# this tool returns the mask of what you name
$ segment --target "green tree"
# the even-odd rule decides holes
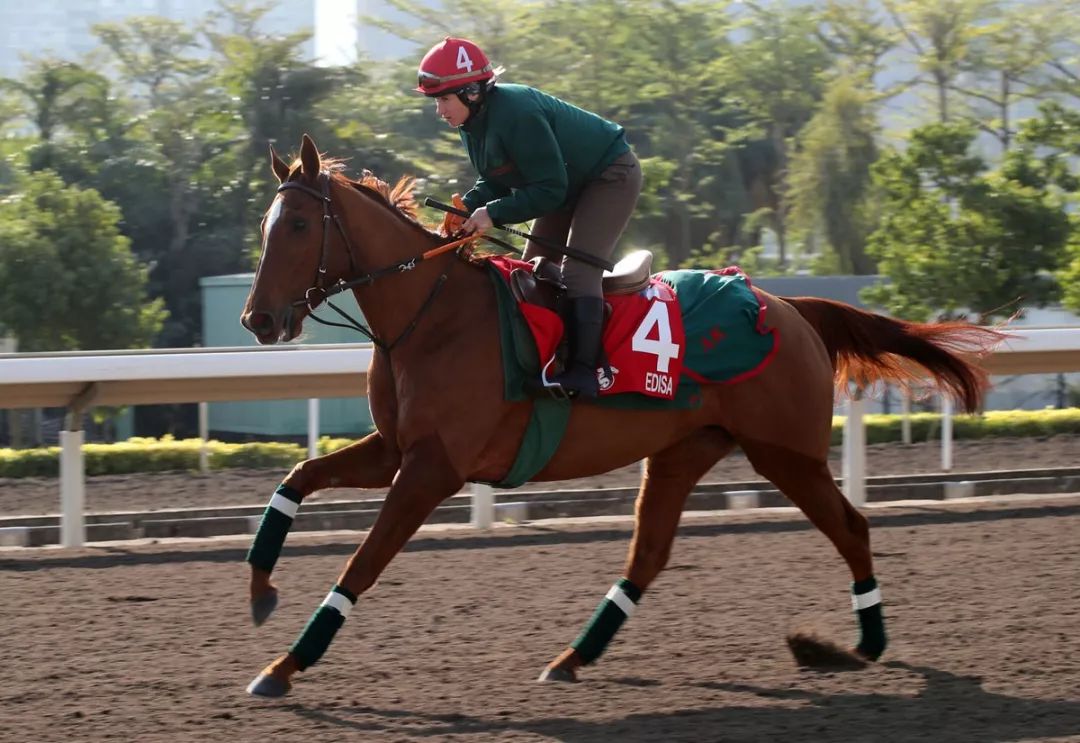
[[[799,139],[801,147],[793,159],[789,181],[794,224],[814,234],[822,236],[835,259],[827,262],[842,273],[867,274],[875,272],[874,263],[866,253],[866,239],[874,227],[874,207],[871,196],[871,168],[877,157],[876,137],[878,130],[874,102],[876,95],[857,78],[841,77],[830,84],[821,107],[801,133]]]
[[[14,333],[21,351],[44,351],[148,347],[166,317],[161,299],[146,299],[147,271],[132,255],[128,240],[119,233],[120,213],[116,206],[102,199],[95,191],[68,186],[49,170],[25,175],[17,191],[0,202],[0,323]]]
[[[61,140],[66,136],[83,136],[103,126],[109,118],[109,83],[102,75],[74,62],[49,58],[41,58],[32,61],[22,76],[17,79],[0,79],[0,88],[12,95],[23,116],[31,123],[36,131],[37,140],[27,152],[29,165],[35,169],[54,168],[64,163],[67,155],[78,147],[66,151]],[[7,116],[14,118],[16,114],[12,109]]]
[[[970,65],[973,44],[992,31],[987,21],[993,20],[995,12],[995,0],[882,0],[882,4],[902,36],[924,79],[934,90],[936,114],[940,123],[950,122],[956,115],[953,102],[957,80]]]
[[[1059,283],[1063,288],[1062,302],[1065,307],[1080,314],[1080,219],[1073,217],[1071,226],[1072,228],[1069,242],[1066,248],[1066,259],[1058,274]]]
[[[1042,88],[1061,100],[1080,101],[1080,0],[1048,0],[1040,6],[1042,21],[1038,27],[1044,29],[1047,61],[1043,70],[1044,75],[1040,81]]]
[[[772,150],[760,163],[768,165],[763,184],[767,197],[766,204],[755,204],[755,210],[768,209],[771,213],[771,223],[778,239],[781,265],[787,262],[787,220],[790,208],[786,193],[786,179],[796,137],[813,116],[822,98],[826,82],[826,73],[832,66],[833,58],[819,34],[819,22],[814,9],[805,7],[766,6],[745,2],[751,13],[743,30],[749,37],[736,46],[726,60],[725,77],[731,93],[746,111],[751,128],[750,137],[755,129]]]
[[[864,78],[872,85],[876,83],[877,76],[885,67],[885,58],[899,43],[900,34],[884,20],[878,4],[872,0],[829,0],[817,16],[818,24],[817,35],[824,45],[835,57],[837,71],[842,75],[856,75]],[[898,91],[891,90],[882,92],[888,96]]]
[[[890,151],[874,166],[874,179],[883,196],[880,227],[870,236],[869,253],[878,260],[880,273],[889,281],[865,291],[866,299],[899,316],[916,320],[971,314],[980,319],[1012,314],[1021,304],[1039,306],[1055,298],[1058,288],[1050,273],[1059,266],[1071,231],[1064,201],[1043,161],[1024,148],[1011,151],[999,170],[990,172],[982,159],[970,153],[975,134],[974,128],[958,125],[933,125],[914,130],[904,152]]]
[[[261,27],[271,6],[237,2],[222,2],[220,9],[208,15],[202,30],[213,56],[212,87],[222,90],[221,112],[227,120],[219,124],[230,136],[219,150],[208,154],[216,156],[223,168],[233,168],[232,176],[220,186],[220,196],[240,231],[230,236],[250,249],[256,248],[257,231],[251,228],[258,222],[273,180],[267,166],[268,148],[272,143],[285,153],[297,145],[303,133],[310,133],[331,149],[345,143],[332,137],[337,125],[335,115],[343,119],[351,116],[348,110],[320,112],[316,108],[335,91],[347,83],[361,86],[365,79],[358,69],[318,68],[303,60],[303,47],[312,37],[310,28],[279,35],[268,33]]]
[[[1045,167],[1059,188],[1065,193],[1072,195],[1074,207],[1071,214],[1071,234],[1057,278],[1062,289],[1062,300],[1064,306],[1074,311],[1080,311],[1080,215],[1076,210],[1077,194],[1080,190],[1080,175],[1075,164],[1080,156],[1080,112],[1066,107],[1056,102],[1046,102],[1040,107],[1039,116],[1025,121],[1017,139],[1026,145],[1037,147],[1043,155]]]
[[[1055,55],[1077,29],[1071,22],[1061,23],[1060,1],[1049,3],[1026,2],[1021,5],[1006,7],[988,21],[971,43],[968,56],[963,65],[966,75],[951,85],[951,89],[968,99],[970,110],[964,117],[998,141],[1003,152],[1011,148],[1017,131],[1016,108],[1024,102],[1044,97],[1051,86],[1049,66]]]
[[[341,155],[355,144],[331,137],[342,121],[357,117],[351,108],[321,112],[319,106],[348,79],[358,86],[359,71],[315,68],[303,59],[303,46],[310,38],[310,29],[277,36],[261,29],[270,6],[243,2],[223,2],[197,24],[185,25],[164,18],[140,17],[94,27],[103,45],[99,53],[103,66],[118,82],[116,95],[123,121],[89,147],[96,169],[73,180],[92,185],[123,206],[125,231],[132,239],[137,256],[151,267],[151,294],[165,298],[170,314],[158,344],[184,346],[200,341],[199,277],[250,269],[257,240],[259,217],[273,188],[266,163],[268,145],[275,142],[286,152],[308,130]]]

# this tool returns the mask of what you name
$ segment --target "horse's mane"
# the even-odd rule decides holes
[[[393,212],[416,228],[443,241],[447,240],[430,225],[421,220],[415,198],[416,177],[404,175],[392,186],[365,169],[359,179],[351,179],[344,173],[345,165],[344,159],[324,156],[321,159],[322,167],[329,173],[332,180],[373,195]],[[496,251],[480,249],[459,252],[459,256],[470,264],[478,263],[490,256],[501,254]],[[300,169],[301,161],[297,157],[290,169],[290,177]]]
[[[392,186],[365,169],[359,179],[351,179],[344,173],[345,163],[343,159],[323,156],[320,163],[334,181],[347,185],[359,190],[363,189],[376,196],[393,211],[409,222],[421,228],[426,232],[434,234],[434,230],[420,219],[414,192],[417,180],[412,176],[403,176]],[[298,157],[290,167],[290,177],[300,169],[301,165]]]

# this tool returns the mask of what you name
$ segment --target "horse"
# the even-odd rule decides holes
[[[322,156],[313,140],[304,134],[298,157],[289,165],[270,148],[271,167],[280,185],[261,224],[262,250],[240,321],[262,345],[291,340],[300,335],[305,318],[333,292],[351,288],[375,346],[366,390],[376,431],[340,450],[300,462],[288,474],[269,502],[249,554],[251,617],[258,626],[272,613],[280,597],[270,575],[298,506],[306,495],[327,487],[390,488],[375,521],[294,645],[262,670],[246,689],[251,694],[276,698],[290,691],[293,676],[320,659],[351,609],[433,511],[468,482],[498,481],[513,463],[530,415],[530,402],[505,400],[495,290],[481,259],[420,222],[409,178],[392,187],[366,171],[358,181],[347,178],[339,161]],[[551,481],[592,476],[645,459],[625,568],[579,637],[543,669],[539,681],[577,681],[581,669],[596,660],[668,562],[683,507],[694,485],[723,457],[739,447],[760,475],[773,483],[833,545],[850,570],[860,638],[854,649],[834,644],[826,656],[861,666],[878,660],[887,646],[880,592],[874,573],[868,521],[838,489],[827,463],[835,395],[847,383],[908,382],[925,377],[969,412],[977,409],[989,382],[973,355],[991,349],[1003,334],[964,322],[910,323],[821,298],[780,298],[754,288],[768,312],[766,323],[780,340],[773,360],[762,372],[735,384],[704,385],[699,406],[692,409],[625,410],[574,401],[561,445],[532,481]],[[789,637],[797,661],[830,644],[803,637],[804,649]]]

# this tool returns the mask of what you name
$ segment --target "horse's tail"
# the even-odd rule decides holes
[[[788,298],[784,298],[811,324],[821,338],[829,354],[839,385],[851,381],[861,386],[870,386],[876,382],[889,381],[908,387],[923,375],[906,360],[914,362],[928,371],[938,385],[948,391],[966,412],[976,412],[988,383],[988,375],[984,370],[960,354],[983,355],[1009,336],[1004,332],[963,322],[920,323],[904,321],[864,311],[837,301],[808,297]]]

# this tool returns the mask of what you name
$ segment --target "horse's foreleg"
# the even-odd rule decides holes
[[[333,587],[289,651],[265,669],[248,687],[250,693],[267,696],[279,696],[289,691],[291,676],[315,663],[324,653],[359,596],[371,587],[384,569],[431,513],[438,504],[460,490],[465,482],[455,471],[440,441],[433,436],[405,452],[400,470],[367,537],[349,561]]]
[[[847,652],[815,638],[799,635],[789,638],[789,643],[799,662],[806,665],[857,665],[863,660],[877,660],[885,650],[887,643],[879,588],[874,574],[868,522],[866,518],[850,503],[836,485],[826,463],[776,447],[754,442],[740,442],[755,469],[774,483],[832,543],[848,565],[852,575],[852,604],[859,623],[860,639],[851,657]]]
[[[275,492],[262,517],[257,532],[247,556],[247,562],[251,565],[250,586],[251,608],[254,623],[260,626],[277,606],[277,590],[269,580],[302,499],[311,493],[327,487],[347,487],[372,488],[389,486],[398,468],[399,460],[397,452],[376,432],[361,440],[333,453],[307,460],[295,466]]]
[[[721,458],[733,449],[734,443],[726,433],[718,429],[703,429],[677,444],[650,457],[635,506],[635,528],[624,576],[610,589],[577,639],[541,673],[539,681],[575,681],[578,667],[592,663],[600,656],[624,622],[633,612],[642,594],[667,564],[684,504],[694,485]]]

